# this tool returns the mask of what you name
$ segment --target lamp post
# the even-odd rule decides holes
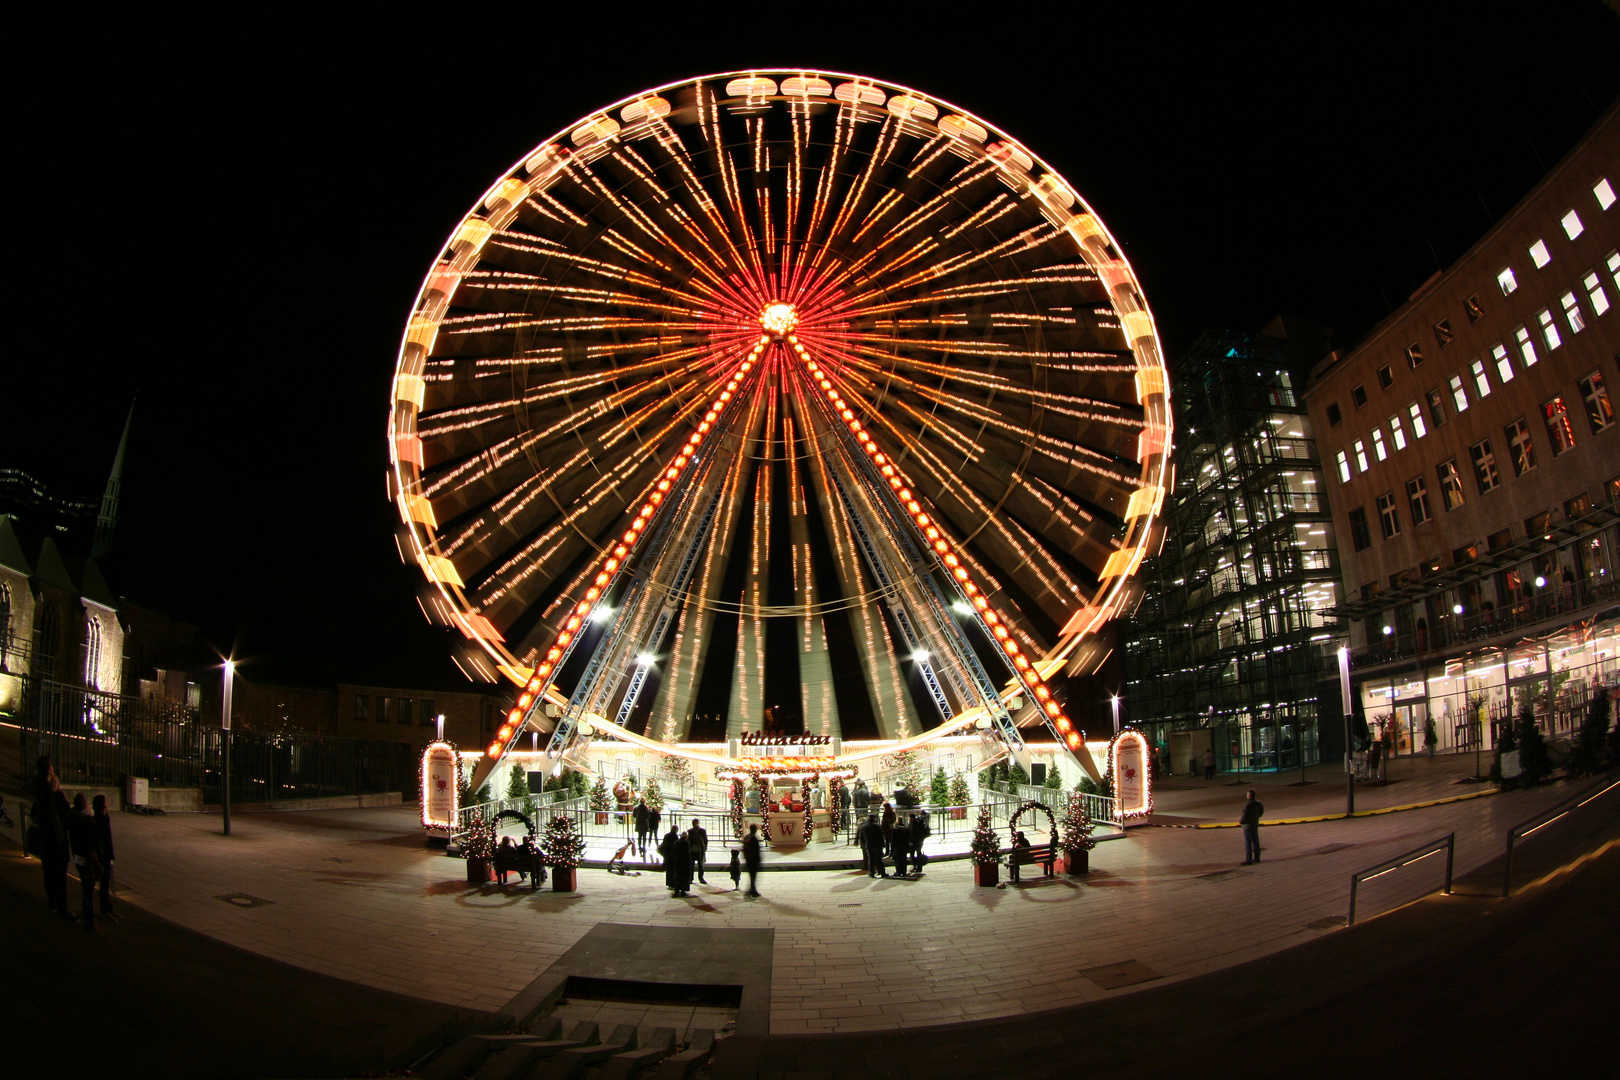
[[[439,713],[436,717],[436,740],[442,742],[444,738],[445,717],[443,713]]]
[[[1113,730],[1114,735],[1118,736],[1120,732],[1120,699],[1118,695],[1111,695],[1111,703]]]
[[[235,663],[229,659],[224,662],[221,727],[222,733],[223,781],[222,785],[223,835],[229,836],[231,832],[230,811],[230,763],[232,704]]]
[[[1347,783],[1347,816],[1354,814],[1355,779],[1352,764],[1350,737],[1352,705],[1350,673],[1350,652],[1348,647],[1342,645],[1338,650],[1338,654],[1344,734],[1344,758]]]

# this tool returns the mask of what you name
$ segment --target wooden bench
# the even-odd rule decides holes
[[[527,873],[531,891],[538,891],[545,878],[545,866],[543,854],[538,849],[530,850],[518,847],[503,853],[498,847],[496,854],[491,860],[497,877],[504,872],[508,873],[521,871]]]
[[[1056,854],[1053,845],[1049,843],[1025,848],[1008,848],[1009,866],[1039,865],[1044,866],[1044,877],[1054,877]]]

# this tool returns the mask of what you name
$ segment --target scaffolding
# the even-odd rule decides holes
[[[1176,479],[1163,550],[1144,567],[1145,599],[1126,629],[1123,659],[1129,714],[1157,743],[1168,744],[1170,732],[1210,728],[1217,764],[1223,771],[1267,771],[1312,765],[1321,759],[1318,731],[1319,699],[1334,700],[1332,654],[1337,628],[1327,613],[1340,599],[1333,530],[1308,415],[1297,391],[1309,361],[1286,338],[1207,331],[1176,365],[1173,375],[1178,401]]]

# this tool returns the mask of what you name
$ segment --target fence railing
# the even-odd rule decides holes
[[[1376,878],[1422,861],[1444,849],[1446,856],[1446,865],[1443,892],[1449,896],[1452,891],[1455,833],[1446,836],[1369,868],[1352,874],[1347,922],[1347,926],[1353,926],[1356,920],[1357,895],[1359,884]]]
[[[1563,801],[1514,826],[1507,830],[1504,858],[1502,897],[1510,896],[1513,857],[1515,842],[1528,837],[1620,786],[1620,779],[1611,778],[1600,781],[1582,792]]]
[[[1013,784],[1005,781],[981,781],[981,787],[1000,795],[1007,795],[1021,802],[1032,801],[1042,803],[1059,816],[1066,810],[1069,791],[1062,789],[1053,789],[1042,786]],[[1122,821],[1118,812],[1116,798],[1099,794],[1081,792],[1088,817],[1094,822],[1121,825]]]

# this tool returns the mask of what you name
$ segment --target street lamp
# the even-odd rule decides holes
[[[235,667],[234,660],[227,659],[224,663],[221,727],[222,732],[223,782],[222,788],[223,834],[227,836],[231,835],[230,808],[230,763],[232,710],[234,675]]]
[[[1114,736],[1118,736],[1120,732],[1120,699],[1118,695],[1111,695],[1111,705]]]

